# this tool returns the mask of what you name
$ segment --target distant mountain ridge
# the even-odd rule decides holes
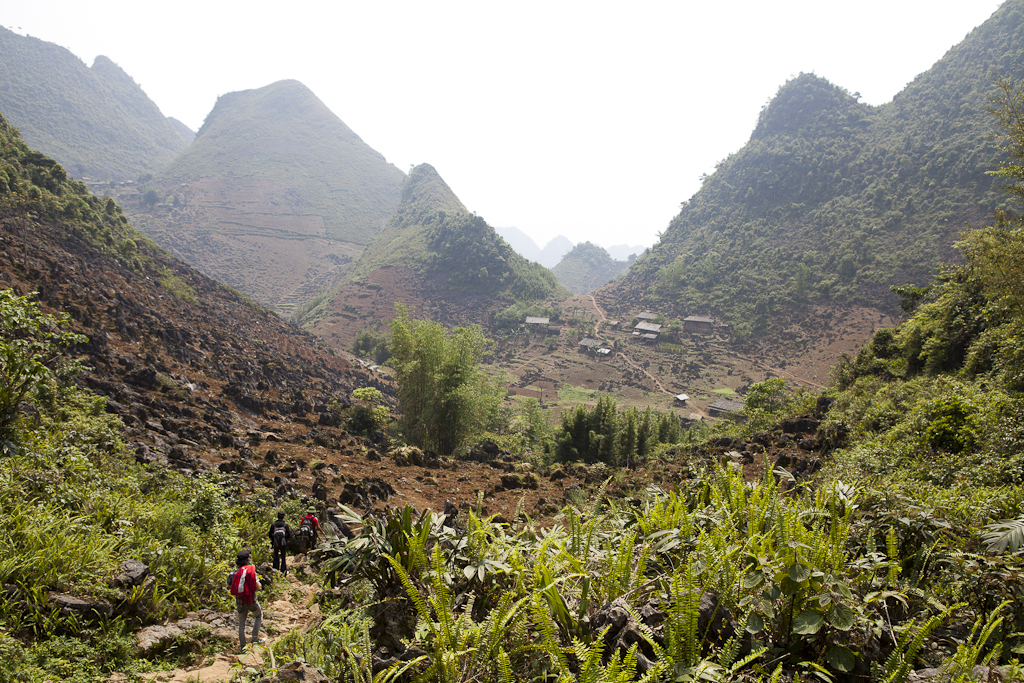
[[[526,233],[514,227],[495,227],[494,229],[515,251],[528,260],[536,262],[548,268],[552,268],[559,263],[564,256],[575,246],[567,237],[560,235],[553,238],[542,248]]]
[[[742,339],[785,324],[786,314],[810,303],[845,305],[860,303],[895,308],[896,298],[888,287],[909,282],[926,284],[938,263],[954,257],[952,245],[960,229],[983,222],[1003,199],[992,177],[985,174],[995,166],[995,151],[988,139],[992,127],[985,109],[994,74],[1024,75],[1024,0],[1007,0],[993,16],[887,104],[876,107],[861,104],[848,91],[812,74],[802,74],[786,83],[763,111],[747,145],[724,160],[669,225],[659,242],[636,262],[623,279],[600,290],[604,304],[623,311],[627,304],[654,306],[679,318],[699,309],[717,311]]]
[[[67,49],[35,38],[22,36],[0,26],[0,110],[19,131],[30,146],[52,157],[75,177],[118,181],[133,180],[146,173],[155,173],[167,165],[189,144],[191,132],[180,123],[167,118],[130,77],[107,57],[97,56],[91,69]]]

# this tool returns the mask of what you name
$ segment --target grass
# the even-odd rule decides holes
[[[603,392],[583,387],[573,386],[564,383],[558,391],[559,402],[572,404],[577,403],[583,403],[596,401],[601,396]]]

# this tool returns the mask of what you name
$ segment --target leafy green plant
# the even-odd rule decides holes
[[[83,335],[66,331],[69,320],[68,314],[55,315],[42,313],[30,295],[21,297],[8,290],[0,290],[0,435],[6,451],[11,448],[12,428],[18,416],[17,408],[31,393],[62,376],[81,370],[80,364],[59,361],[64,347],[87,340]]]

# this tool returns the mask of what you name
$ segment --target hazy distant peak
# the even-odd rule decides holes
[[[159,170],[187,145],[181,137],[156,106],[126,72],[105,56],[96,57],[92,68],[68,50],[60,46],[0,28],[0,110],[20,131],[29,145],[60,162],[72,176],[114,180],[123,180]]]
[[[546,251],[552,251],[560,249],[564,249],[566,253],[574,247],[574,243],[565,236],[563,235],[558,235],[547,242],[543,249]]]
[[[222,125],[233,128],[241,124],[252,127],[252,132],[261,131],[265,134],[285,124],[291,127],[306,125],[317,127],[330,125],[332,136],[342,135],[353,141],[363,141],[307,87],[295,79],[286,79],[260,88],[236,91],[219,96],[212,110],[196,135],[201,137],[209,131],[218,130],[218,135],[226,132],[217,129]],[[233,136],[239,133],[231,132]]]
[[[95,59],[91,68],[93,72],[106,78],[120,78],[134,85],[135,81],[119,66],[111,59],[102,55],[98,55]]]

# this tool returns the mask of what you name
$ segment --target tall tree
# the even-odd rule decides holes
[[[480,369],[479,362],[487,341],[478,326],[455,329],[449,334],[438,322],[412,319],[405,307],[399,301],[395,306],[396,316],[391,325],[392,332],[389,347],[398,376],[400,402],[404,415],[400,423],[407,439],[415,445],[449,455],[488,425],[498,414],[502,397],[500,387],[488,379]]]

